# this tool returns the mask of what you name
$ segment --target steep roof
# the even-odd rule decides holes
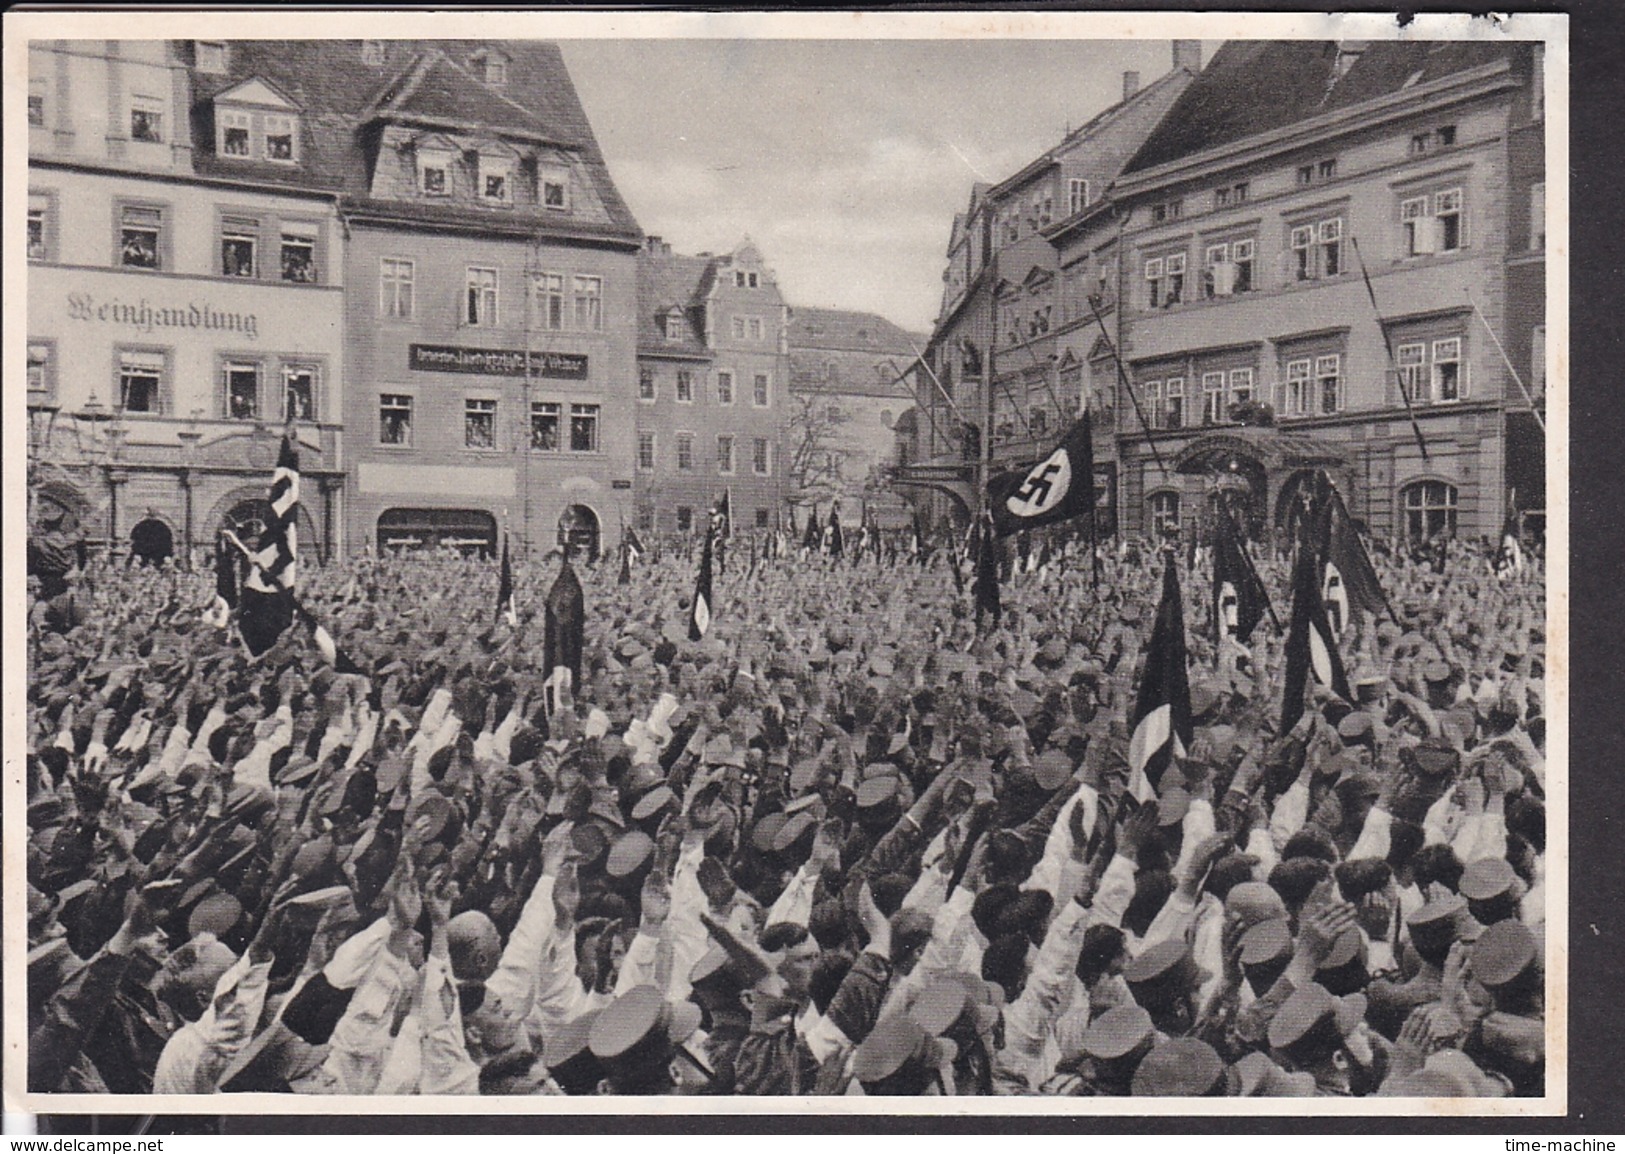
[[[789,326],[789,344],[792,352],[803,349],[858,352],[910,356],[926,342],[926,337],[909,333],[877,314],[859,311],[793,306]]]
[[[388,64],[374,67],[363,63],[360,40],[231,41],[228,72],[222,75],[191,69],[196,169],[200,174],[251,178],[266,183],[366,197],[369,189],[368,125],[380,116],[449,127],[472,126],[549,143],[576,151],[610,222],[585,231],[630,238],[642,232],[614,184],[557,45],[538,41],[389,41]],[[301,140],[298,167],[217,157],[208,123],[213,98],[256,76],[283,93],[300,108]],[[488,86],[462,63],[497,43],[508,60],[508,83],[499,90]]]
[[[638,257],[638,339],[640,351],[710,355],[702,333],[695,326],[698,307],[703,304],[713,277],[715,258],[668,254],[656,254],[645,251]],[[686,322],[684,339],[670,340],[660,321],[670,307],[682,308]]]
[[[1339,46],[1337,41],[1227,41],[1156,127],[1123,171],[1134,173],[1290,125],[1508,57],[1516,49],[1507,44],[1467,40],[1445,42],[1369,41],[1343,76],[1337,77]]]

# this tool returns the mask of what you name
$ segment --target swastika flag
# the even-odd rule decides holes
[[[1012,470],[993,477],[988,484],[989,503],[997,534],[1004,536],[1070,519],[1089,512],[1094,498],[1091,418],[1086,409],[1052,453],[1026,470]]]

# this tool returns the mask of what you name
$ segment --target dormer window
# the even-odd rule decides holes
[[[452,191],[451,172],[454,157],[452,153],[429,150],[419,151],[418,161],[419,173],[419,187],[424,196],[444,197],[450,196]]]
[[[668,312],[665,317],[665,335],[668,340],[678,341],[684,339],[684,320],[680,311],[673,309]]]
[[[194,41],[194,54],[196,67],[199,71],[212,74],[224,74],[228,69],[227,47],[224,41]]]
[[[736,287],[753,289],[759,287],[759,276],[757,272],[736,271],[735,276]]]
[[[379,40],[363,40],[362,44],[361,53],[362,62],[367,65],[376,67],[385,64],[387,57],[387,49],[386,42]]]
[[[490,158],[482,156],[479,161],[480,191],[482,200],[488,203],[503,205],[512,204],[513,169],[510,162],[501,158]]]
[[[484,78],[487,85],[493,87],[504,87],[507,82],[507,59],[500,55],[494,54],[487,57],[484,61]]]
[[[569,178],[567,170],[560,167],[541,167],[538,172],[538,181],[541,202],[544,208],[556,211],[569,211]]]
[[[296,160],[296,123],[293,117],[285,115],[267,114],[265,118],[265,157],[269,160],[292,162]]]

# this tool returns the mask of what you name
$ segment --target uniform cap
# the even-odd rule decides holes
[[[1314,1076],[1306,1071],[1289,1073],[1262,1053],[1254,1051],[1244,1055],[1234,1066],[1240,1080],[1239,1097],[1312,1097],[1315,1093]]]
[[[895,776],[883,775],[868,778],[859,785],[856,795],[856,803],[859,809],[872,809],[888,803],[896,796],[897,780]]]
[[[893,1015],[878,1023],[853,1055],[853,1076],[862,1083],[878,1082],[895,1074],[910,1060],[920,1054],[928,1039],[926,1030],[909,1016]]]
[[[598,1014],[588,1031],[588,1046],[594,1056],[607,1061],[626,1055],[660,1029],[674,1025],[668,1005],[659,990],[651,985],[640,985],[619,996]]]
[[[1244,932],[1241,938],[1241,963],[1250,966],[1264,965],[1285,959],[1293,953],[1294,945],[1288,922],[1284,918],[1259,922]]]
[[[1489,857],[1476,860],[1467,866],[1460,879],[1459,893],[1469,901],[1480,902],[1490,901],[1511,892],[1516,882],[1516,875],[1510,864],[1502,857]]]
[[[1098,1060],[1111,1060],[1121,1058],[1131,1053],[1152,1037],[1154,1032],[1153,1022],[1147,1010],[1137,1005],[1121,1005],[1113,1008],[1100,1015],[1085,1032],[1082,1039],[1082,1053]]]
[[[773,838],[771,848],[774,852],[783,853],[791,849],[808,831],[816,826],[817,820],[814,813],[807,809],[803,809],[787,818],[780,826]]]
[[[1210,1044],[1193,1038],[1172,1038],[1154,1047],[1141,1062],[1134,1075],[1132,1089],[1134,1096],[1159,1096],[1196,1097],[1209,1094],[1224,1072],[1224,1064]]]
[[[1509,984],[1525,972],[1539,957],[1539,945],[1533,933],[1523,923],[1513,920],[1504,920],[1485,928],[1472,947],[1470,959],[1474,977],[1485,986],[1493,989]]]
[[[605,869],[611,877],[622,878],[633,875],[651,859],[654,847],[652,839],[640,830],[632,830],[623,834],[616,839],[611,847]]]
[[[1287,912],[1285,904],[1280,894],[1264,882],[1244,881],[1232,887],[1224,900],[1225,913],[1239,918],[1245,927],[1251,927],[1263,922],[1287,918]]]
[[[217,938],[223,938],[237,925],[243,914],[243,907],[237,898],[228,893],[215,893],[199,902],[188,917],[188,931],[191,938],[207,932]]]
[[[638,800],[632,811],[632,818],[637,821],[647,820],[675,802],[675,796],[668,786],[658,785]]]
[[[929,1035],[938,1036],[948,1031],[963,1015],[970,997],[966,984],[948,976],[937,979],[922,992],[909,1009],[909,1015]]]
[[[1195,965],[1189,945],[1182,940],[1166,939],[1143,950],[1129,962],[1122,976],[1131,986],[1155,984],[1187,974]]]
[[[1365,1018],[1366,998],[1360,993],[1341,998],[1334,997],[1323,985],[1312,983],[1292,993],[1271,1021],[1268,1030],[1268,1044],[1277,1049],[1288,1048],[1303,1040],[1321,1022],[1329,1019],[1333,1021],[1340,1036],[1345,1037]]]
[[[765,853],[773,850],[776,837],[780,830],[787,822],[786,816],[781,812],[775,812],[767,815],[756,823],[751,836],[752,843],[757,851]]]

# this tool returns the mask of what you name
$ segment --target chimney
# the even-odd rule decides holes
[[[1128,70],[1123,73],[1123,92],[1122,99],[1126,101],[1136,94],[1140,85],[1140,73],[1135,70]]]
[[[656,235],[649,235],[646,239],[646,248],[648,253],[652,255],[661,255],[662,245],[662,238]]]
[[[1173,59],[1173,69],[1184,67],[1188,68],[1194,73],[1200,73],[1202,66],[1202,42],[1198,40],[1175,40],[1172,45]]]

